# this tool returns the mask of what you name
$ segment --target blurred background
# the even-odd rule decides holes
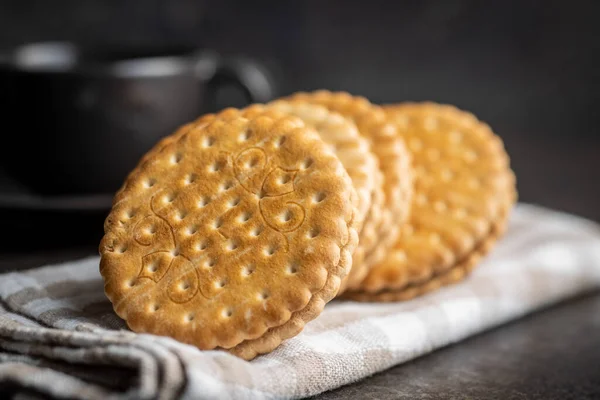
[[[268,76],[274,95],[323,88],[349,91],[377,103],[428,100],[449,103],[470,111],[489,124],[503,138],[516,171],[521,201],[535,203],[600,220],[600,90],[600,25],[597,21],[600,1],[515,0],[495,1],[458,0],[438,1],[384,1],[314,0],[301,2],[228,0],[201,1],[151,0],[106,1],[96,0],[46,1],[0,1],[0,48],[9,53],[12,47],[39,41],[73,41],[82,46],[129,47],[185,47],[214,51],[224,58],[240,56],[255,61]],[[0,172],[0,217],[5,225],[0,249],[6,254],[26,249],[95,246],[102,233],[102,222],[107,210],[100,197],[63,194],[57,199],[37,192],[6,172],[6,164]],[[23,123],[2,133],[4,154],[17,152],[27,159],[29,146],[35,146],[35,136],[26,149],[16,148],[4,139],[12,135],[29,136],[27,121],[37,119],[25,109]],[[244,98],[234,90],[223,89],[214,107],[243,104]],[[40,226],[66,228],[62,235],[39,235]],[[47,127],[45,139],[60,138],[61,132]],[[86,140],[86,126],[81,126],[81,140]]]

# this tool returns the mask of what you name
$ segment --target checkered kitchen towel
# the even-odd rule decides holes
[[[520,204],[513,214],[509,231],[491,255],[466,281],[412,301],[390,304],[369,304],[335,301],[298,336],[286,342],[272,353],[247,362],[223,352],[213,351],[203,352],[168,338],[132,333],[112,311],[110,303],[104,296],[97,257],[29,271],[0,275],[0,387],[62,398],[100,399],[242,398],[295,398],[317,394],[357,380],[537,309],[573,295],[600,287],[600,229],[594,224],[576,217]]]

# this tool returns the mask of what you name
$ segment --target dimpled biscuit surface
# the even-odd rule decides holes
[[[369,142],[359,134],[355,124],[349,119],[320,105],[305,102],[301,100],[279,100],[266,104],[254,104],[243,109],[228,108],[216,114],[203,115],[193,123],[183,126],[172,135],[165,138],[155,147],[155,152],[187,132],[193,126],[204,125],[218,119],[225,121],[241,117],[255,117],[259,115],[281,118],[287,115],[293,115],[302,119],[305,124],[315,129],[325,143],[329,145],[343,164],[351,179],[358,196],[357,213],[355,217],[355,225],[359,234],[359,243],[353,254],[352,270],[343,280],[338,294],[341,295],[347,287],[357,287],[368,272],[369,264],[365,260],[367,252],[375,246],[379,237],[377,224],[381,221],[385,198],[383,191],[383,175],[379,169],[378,160],[371,151]],[[150,157],[151,151],[145,157]]]
[[[351,268],[351,256],[357,241],[354,218],[357,200],[351,181],[339,160],[315,133],[296,117],[274,118],[257,116],[253,118],[212,119],[209,123],[190,124],[171,137],[163,140],[145,156],[115,197],[113,208],[105,223],[105,235],[100,245],[101,261],[100,271],[105,280],[105,290],[118,315],[125,319],[132,330],[169,336],[204,349],[222,348],[247,359],[272,350],[282,341],[298,333],[306,323],[318,315],[325,304],[337,293],[341,280]]]
[[[509,166],[509,160],[501,141],[487,125],[477,120],[473,115],[450,106],[427,103],[416,104],[409,103],[385,107],[389,117],[398,127],[398,131],[404,138],[413,156],[413,167],[415,178],[415,187],[410,220],[402,229],[400,238],[385,260],[372,268],[360,287],[361,293],[348,294],[352,299],[393,300],[413,297],[432,288],[437,284],[453,281],[464,276],[491,247],[501,233],[516,196],[514,176]]]

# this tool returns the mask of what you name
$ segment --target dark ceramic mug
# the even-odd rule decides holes
[[[246,103],[269,101],[273,96],[273,87],[267,74],[258,64],[242,59],[222,60],[213,53],[191,49],[124,48],[116,49],[81,47],[66,42],[27,44],[7,53],[0,59],[0,104],[3,113],[0,137],[0,163],[6,171],[24,185],[43,195],[59,195],[112,193],[120,186],[124,178],[144,153],[162,137],[172,132],[179,126],[196,118],[203,113],[214,111],[216,93],[220,87],[233,86],[242,92]]]

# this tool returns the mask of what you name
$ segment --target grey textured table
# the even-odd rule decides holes
[[[589,399],[600,399],[600,292],[594,292],[554,306],[519,320],[473,337],[454,345],[444,348],[351,385],[320,395],[318,399],[540,399],[548,400]],[[27,254],[0,255],[0,271],[25,269],[44,264],[69,260],[93,254],[95,250],[92,246],[72,249],[48,251]]]

